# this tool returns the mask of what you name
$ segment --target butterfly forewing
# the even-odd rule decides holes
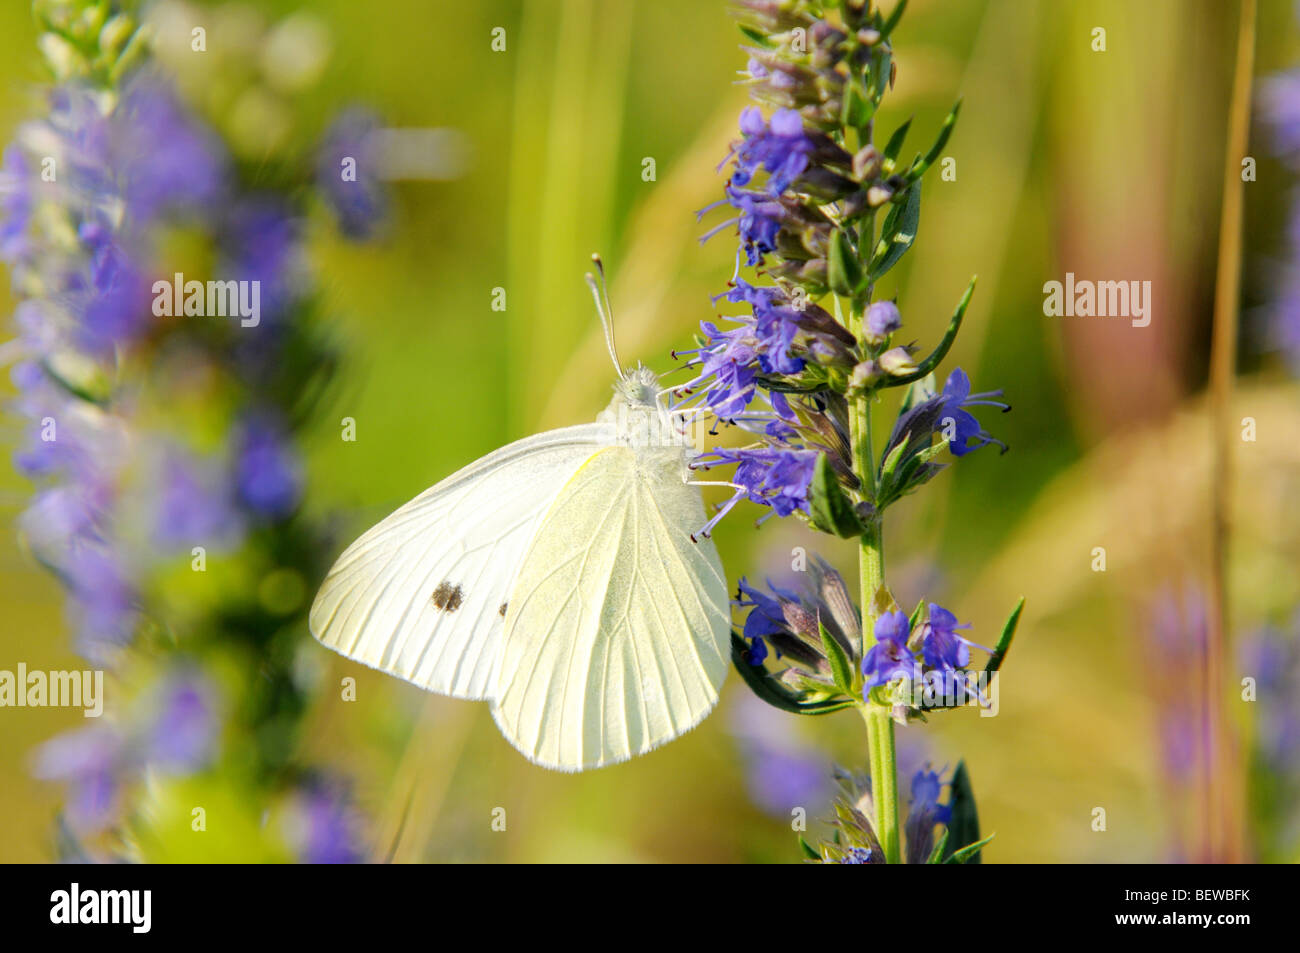
[[[690,530],[705,520],[699,489],[683,483],[680,451],[619,446],[602,449],[581,466],[552,503],[525,556],[510,597],[493,716],[509,740],[534,762],[565,770],[578,770],[629,759],[690,730],[714,707],[728,667],[730,615],[725,576],[711,540],[691,541]]]
[[[608,425],[590,424],[551,431],[518,441],[487,455],[421,494],[365,533],[340,556],[321,588],[310,612],[310,630],[323,644],[353,659],[437,692],[468,699],[490,698],[510,591],[528,546],[553,500],[584,461],[614,438]]]

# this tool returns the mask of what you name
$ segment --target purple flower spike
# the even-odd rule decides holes
[[[862,672],[865,677],[864,694],[872,688],[884,685],[898,678],[905,678],[916,682],[920,675],[920,666],[907,644],[910,634],[909,617],[901,611],[883,613],[877,620],[873,630],[877,643],[868,650],[862,664]]]
[[[336,864],[357,863],[363,860],[360,832],[360,820],[348,792],[336,783],[314,783],[299,795],[296,813],[294,838],[302,862],[313,864]]]
[[[15,145],[5,148],[0,166],[0,259],[11,263],[24,255],[29,246],[26,234],[33,208],[32,193],[32,171],[30,163]]]
[[[166,458],[161,469],[155,539],[165,546],[189,547],[200,541],[205,544],[226,543],[239,536],[242,529],[238,515],[220,484],[218,474],[207,472],[200,464],[172,451]]]
[[[804,131],[802,119],[797,111],[785,109],[775,111],[769,122],[764,122],[761,111],[756,107],[748,107],[741,113],[740,128],[745,138],[733,149],[732,156],[736,165],[730,182],[737,186],[746,186],[761,169],[768,173],[766,191],[773,196],[781,195],[808,168],[815,145]]]
[[[706,534],[723,514],[742,498],[771,507],[777,516],[784,517],[798,510],[808,511],[809,506],[808,495],[818,452],[812,451],[764,447],[738,450],[718,449],[697,459],[710,465],[735,463],[737,467],[732,482],[737,488],[737,494],[702,531]]]
[[[985,432],[975,417],[964,408],[975,406],[993,406],[1005,411],[1010,409],[1009,404],[993,398],[1001,397],[1002,390],[971,394],[971,381],[961,368],[956,368],[949,375],[941,395],[943,402],[939,420],[940,430],[951,427],[952,436],[949,445],[949,451],[957,458],[988,444],[998,445],[1005,452],[1008,446]]]
[[[782,605],[777,599],[750,585],[742,577],[738,583],[738,606],[750,609],[743,630],[743,637],[751,641],[749,660],[753,665],[759,665],[767,658],[768,648],[764,639],[787,631],[787,623]],[[797,599],[797,594],[781,591],[769,582],[769,586],[777,596],[789,599]]]
[[[755,397],[758,366],[757,355],[757,342],[751,325],[747,325],[726,331],[720,330],[714,323],[705,321],[700,325],[706,337],[705,346],[697,351],[693,363],[698,362],[702,371],[697,377],[683,386],[682,390],[704,389],[703,401],[717,417],[724,419],[733,418],[743,413]]]
[[[83,833],[92,833],[106,827],[116,816],[119,798],[119,773],[123,744],[117,732],[108,724],[98,724],[88,728],[59,735],[44,743],[34,755],[33,774],[43,780],[68,782],[72,787],[66,810],[69,823],[74,830]]]
[[[157,692],[155,717],[149,731],[145,756],[149,762],[172,772],[191,773],[203,767],[212,758],[218,727],[212,686],[196,674],[178,673],[169,678]]]
[[[907,845],[906,863],[921,864],[926,862],[934,846],[934,827],[939,824],[947,825],[951,819],[951,806],[938,804],[943,783],[938,772],[931,771],[927,765],[913,775],[911,786],[911,803],[905,825]],[[957,847],[966,845],[951,845]]]
[[[316,170],[317,182],[333,211],[343,235],[354,240],[363,240],[372,236],[386,216],[388,201],[378,175],[375,135],[380,126],[379,118],[366,110],[353,107],[341,114],[327,131],[317,157]],[[354,175],[344,176],[345,159],[354,160]]]
[[[875,862],[873,849],[857,846],[852,846],[847,849],[839,863],[844,864],[870,864]]]
[[[302,492],[301,464],[279,429],[265,421],[256,420],[246,426],[237,465],[237,483],[240,495],[245,504],[258,515],[273,519],[287,517],[296,507]]]
[[[141,224],[166,211],[208,212],[218,207],[227,187],[224,148],[217,137],[191,117],[159,77],[143,76],[131,84],[115,113],[111,132],[115,162],[119,165],[133,225]]]
[[[928,620],[920,624],[922,655],[927,667],[931,669],[950,672],[965,668],[970,662],[969,646],[982,647],[957,634],[956,630],[970,628],[970,624],[958,624],[955,616],[947,610],[932,603],[929,607]]]
[[[1292,166],[1300,163],[1300,69],[1275,75],[1260,82],[1260,112],[1265,121],[1272,127],[1278,150]]]

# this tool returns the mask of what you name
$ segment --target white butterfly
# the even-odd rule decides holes
[[[310,629],[321,643],[353,659],[444,695],[489,701],[503,735],[533,762],[569,772],[602,766],[640,755],[694,727],[713,709],[729,665],[730,609],[725,576],[713,541],[691,535],[705,520],[700,489],[686,481],[690,447],[679,416],[666,410],[655,373],[641,367],[619,373],[615,397],[595,422],[532,435],[491,453],[430,488],[366,532],[342,554],[323,583],[310,612]],[[589,275],[616,368],[610,309]]]

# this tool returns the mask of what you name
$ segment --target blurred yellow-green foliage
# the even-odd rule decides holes
[[[961,121],[946,154],[956,159],[956,181],[928,184],[918,243],[877,293],[898,298],[908,333],[933,342],[973,272],[981,282],[953,356],[981,389],[1004,387],[1015,412],[986,423],[1013,451],[971,456],[889,517],[887,574],[902,604],[928,594],[973,623],[975,640],[988,642],[1019,595],[1029,601],[1005,675],[998,718],[962,711],[901,732],[926,736],[936,765],[967,759],[990,844],[985,861],[1137,861],[1170,859],[1178,823],[1194,822],[1193,793],[1164,787],[1142,628],[1146,599],[1162,584],[1203,577],[1209,554],[1209,426],[1204,395],[1236,5],[1218,0],[914,0],[896,38],[897,84],[882,120],[886,128],[915,114],[914,130],[935,130],[956,96],[965,97]],[[347,361],[330,419],[310,442],[312,510],[347,514],[345,538],[473,458],[539,428],[589,421],[605,404],[612,375],[582,276],[595,249],[608,262],[622,358],[666,371],[733,270],[727,238],[700,247],[694,212],[721,194],[721,161],[746,98],[734,81],[745,60],[724,0],[388,0],[198,4],[204,18],[279,17],[307,8],[328,31],[331,55],[318,83],[293,101],[303,147],[340,105],[370,103],[393,126],[458,128],[473,146],[469,172],[456,181],[398,184],[391,232],[375,246],[345,245],[322,228],[314,244],[320,283]],[[485,705],[438,698],[312,647],[307,658],[359,683],[356,702],[321,696],[306,731],[312,755],[353,776],[380,855],[408,861],[793,861],[798,855],[788,819],[765,816],[751,801],[732,728],[746,691],[733,674],[717,714],[688,736],[634,762],[581,775],[550,773],[526,763],[496,732]],[[1270,359],[1245,344],[1238,401],[1261,435],[1237,455],[1232,591],[1235,630],[1280,617],[1297,601],[1295,488],[1300,456],[1300,392]],[[56,583],[23,554],[12,527],[28,487],[1,465],[0,668],[74,668]],[[59,790],[29,777],[29,752],[40,741],[81,721],[78,711],[22,709],[0,713],[0,861],[47,859]],[[1250,141],[1260,174],[1247,188],[1246,324],[1271,293],[1265,262],[1278,253],[1291,184],[1257,125]],[[1043,317],[1042,284],[1065,275],[1153,281],[1155,318],[1147,329],[1118,320]],[[774,521],[755,531],[742,507],[715,534],[731,579],[780,571],[793,545],[815,547],[849,573],[853,548]],[[25,3],[0,4],[0,138],[39,107],[35,35]],[[865,766],[861,721],[845,713],[791,726],[828,764]],[[1257,72],[1284,68],[1300,55],[1289,1],[1261,4]],[[246,104],[245,127],[274,133],[276,114]],[[341,442],[335,421],[355,417],[358,441]],[[1107,572],[1090,570],[1095,546],[1108,550]],[[505,27],[507,51],[491,50],[492,28]],[[1107,30],[1106,52],[1091,50],[1093,28]],[[495,287],[508,293],[505,313],[489,308]],[[1090,827],[1097,805],[1109,816],[1105,834]],[[235,831],[218,857],[241,857]],[[491,828],[496,807],[506,808],[506,831]]]

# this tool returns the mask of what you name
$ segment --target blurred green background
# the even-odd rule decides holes
[[[983,422],[1013,450],[969,457],[889,516],[887,577],[903,605],[926,595],[953,609],[987,643],[1018,596],[1029,598],[994,719],[963,711],[901,730],[939,766],[966,758],[991,843],[985,861],[1161,861],[1196,820],[1193,794],[1163,781],[1153,682],[1161,673],[1145,657],[1143,623],[1154,592],[1203,577],[1208,560],[1210,443],[1204,391],[1237,5],[1216,0],[914,0],[896,36],[897,84],[881,120],[885,130],[914,114],[916,130],[935,130],[957,95],[965,103],[946,155],[956,158],[956,180],[928,183],[918,244],[878,291],[898,298],[907,329],[923,344],[934,341],[973,272],[981,281],[953,356],[981,389],[1004,388],[1015,412]],[[375,246],[343,245],[323,226],[314,242],[320,286],[344,343],[345,367],[329,424],[311,437],[310,507],[346,518],[339,544],[462,464],[536,429],[588,421],[606,404],[612,375],[582,275],[596,249],[608,262],[622,358],[667,371],[733,270],[728,238],[700,246],[694,212],[721,195],[720,163],[746,97],[734,81],[745,60],[724,0],[391,0],[381,2],[195,4],[207,17],[311,11],[329,30],[334,54],[304,108],[321,117],[352,101],[373,105],[391,126],[455,127],[473,144],[470,169],[458,181],[397,184],[391,233]],[[360,683],[356,702],[321,696],[308,727],[311,754],[353,777],[379,853],[410,861],[793,861],[798,855],[788,818],[766,815],[753,800],[734,726],[757,719],[733,673],[716,715],[681,740],[630,763],[572,777],[532,767],[497,734],[485,705],[437,698],[308,645],[305,658]],[[1257,124],[1250,140],[1259,180],[1248,184],[1241,413],[1257,418],[1260,437],[1238,454],[1232,587],[1235,630],[1282,618],[1298,599],[1295,494],[1300,453],[1300,393],[1271,357],[1253,347],[1293,184]],[[21,552],[11,525],[29,490],[7,464],[0,467],[0,668],[74,668],[56,583]],[[33,746],[82,720],[78,711],[21,709],[0,712],[0,861],[47,860],[58,789],[29,777]],[[854,570],[852,546],[774,520],[756,531],[744,506],[715,533],[730,578],[780,573],[795,545],[818,550],[847,573]],[[1144,329],[1122,320],[1044,317],[1042,284],[1070,271],[1081,278],[1152,280],[1155,319]],[[40,69],[26,3],[0,4],[0,139],[39,108]],[[850,713],[781,725],[827,765],[866,766],[861,720]],[[1262,3],[1257,60],[1261,76],[1294,63],[1300,50],[1289,1]],[[357,442],[340,441],[337,420],[356,418]],[[1107,548],[1107,572],[1091,571],[1095,546]],[[505,27],[507,51],[491,50],[492,28]],[[495,287],[508,293],[505,313],[490,310]],[[1106,29],[1107,51],[1092,51],[1093,28]],[[1096,806],[1107,810],[1107,832],[1091,829]],[[496,807],[506,808],[507,830],[491,828]],[[655,181],[643,181],[644,158],[654,158]]]

